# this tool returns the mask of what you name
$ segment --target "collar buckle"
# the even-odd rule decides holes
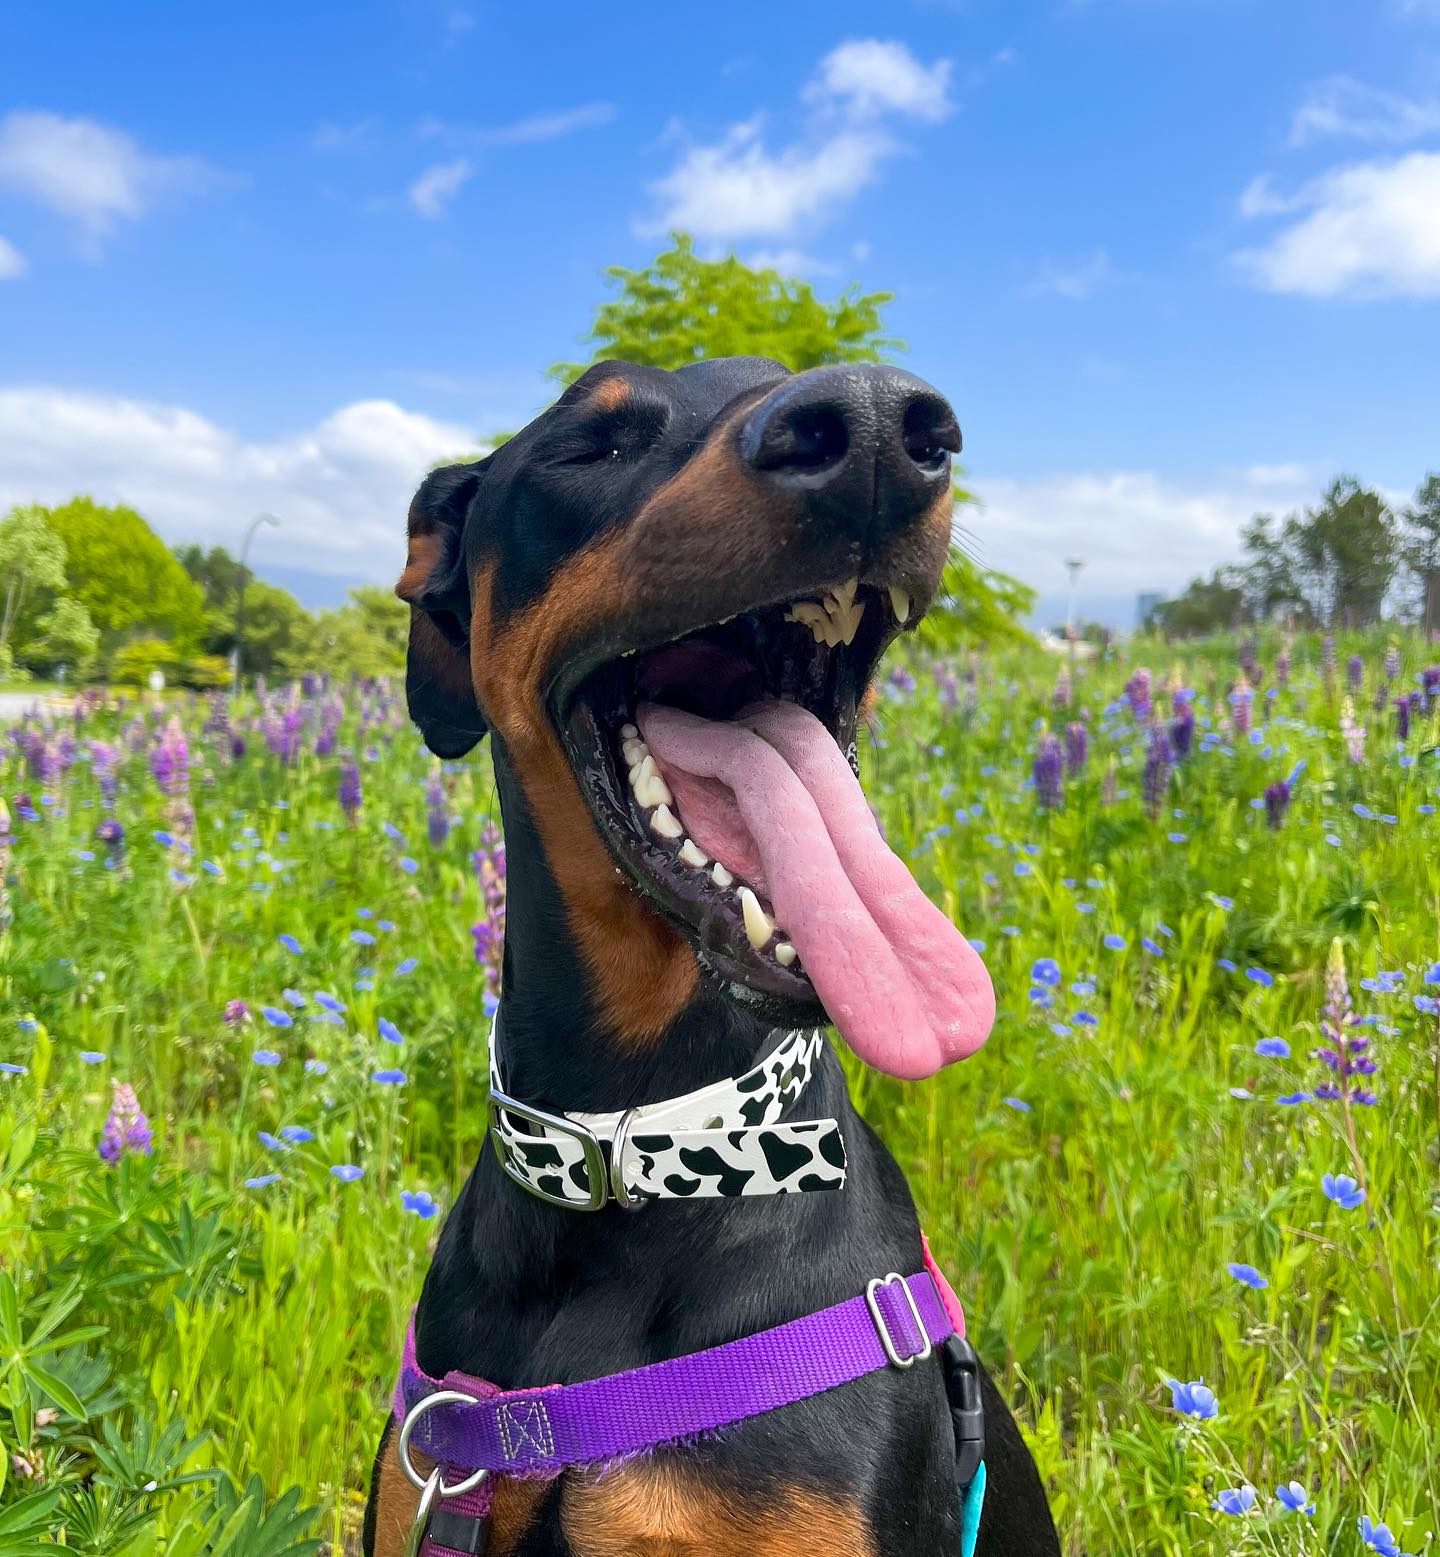
[[[496,1145],[496,1154],[503,1172],[518,1186],[547,1203],[572,1211],[599,1211],[605,1207],[609,1198],[610,1178],[609,1166],[600,1140],[590,1129],[571,1118],[531,1107],[493,1088],[488,1100],[489,1132]],[[543,1188],[520,1171],[512,1162],[508,1148],[501,1144],[505,1135],[498,1115],[504,1112],[574,1140],[582,1149],[589,1192],[588,1200],[571,1199]]]

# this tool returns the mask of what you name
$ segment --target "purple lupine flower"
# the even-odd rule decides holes
[[[116,1163],[126,1152],[136,1155],[149,1155],[153,1149],[153,1133],[146,1117],[141,1109],[134,1088],[129,1083],[113,1082],[112,1106],[104,1125],[98,1148],[99,1156],[108,1163]]]
[[[1151,675],[1147,667],[1138,667],[1127,681],[1125,691],[1134,717],[1137,723],[1148,720],[1151,706]]]
[[[1364,725],[1357,721],[1353,704],[1347,694],[1342,703],[1340,722],[1341,732],[1345,742],[1349,758],[1352,764],[1359,765],[1364,761],[1366,741],[1366,730]]]
[[[1088,732],[1084,723],[1076,721],[1066,725],[1064,740],[1066,773],[1073,777],[1081,773],[1085,767],[1088,755]]]
[[[1410,731],[1411,701],[1409,695],[1395,700],[1394,706],[1396,717],[1397,738],[1402,743],[1408,740]]]
[[[1320,1024],[1321,1034],[1325,1042],[1311,1053],[1329,1072],[1333,1079],[1313,1089],[1317,1099],[1373,1105],[1376,1099],[1372,1089],[1355,1085],[1355,1077],[1371,1077],[1379,1068],[1369,1053],[1369,1038],[1360,1032],[1361,1020],[1354,1010],[1349,990],[1342,942],[1337,936],[1332,942],[1326,973],[1326,1001]]]
[[[1146,808],[1152,819],[1158,818],[1163,808],[1173,768],[1173,756],[1168,736],[1162,725],[1152,726],[1143,778],[1143,789]]]
[[[1427,667],[1422,674],[1422,686],[1427,703],[1432,702],[1440,695],[1440,665]]]
[[[1066,709],[1071,705],[1073,693],[1072,682],[1068,669],[1062,665],[1057,675],[1056,684],[1052,698],[1053,705],[1057,711]]]
[[[1386,680],[1393,683],[1397,678],[1401,668],[1401,659],[1398,647],[1393,643],[1387,647],[1384,659],[1384,673]]]
[[[1264,801],[1268,824],[1272,830],[1280,831],[1292,797],[1289,787],[1284,780],[1277,780],[1264,790]]]
[[[1229,694],[1229,700],[1235,729],[1241,735],[1247,735],[1252,727],[1253,717],[1253,691],[1243,678]]]
[[[1033,777],[1037,798],[1041,806],[1047,809],[1055,809],[1061,804],[1063,796],[1063,776],[1064,766],[1060,742],[1054,735],[1047,732],[1041,736],[1033,764]]]
[[[347,757],[341,764],[339,780],[339,802],[347,821],[353,825],[357,819],[362,805],[362,793],[359,769],[353,758]]]
[[[9,809],[4,799],[0,796],[0,934],[7,930],[13,921],[13,913],[8,887],[8,875],[12,844],[11,821]]]
[[[149,766],[158,788],[169,798],[183,797],[188,791],[189,779],[189,748],[178,716],[172,716],[149,755]]]
[[[1170,738],[1171,748],[1177,760],[1186,760],[1192,751],[1195,722],[1195,717],[1193,707],[1188,699],[1181,699],[1177,693],[1176,715],[1170,726]]]
[[[90,747],[91,769],[100,790],[102,805],[107,811],[113,808],[116,798],[120,752],[115,746],[100,742],[92,742]]]
[[[120,822],[114,817],[108,816],[97,825],[96,837],[106,848],[108,861],[113,865],[117,866],[123,862],[125,831]]]
[[[1364,659],[1359,653],[1350,655],[1347,664],[1347,681],[1352,692],[1359,692],[1364,686]]]
[[[222,1019],[225,1025],[232,1029],[237,1029],[247,1023],[250,1019],[250,1014],[248,1006],[244,1000],[237,998],[232,998],[224,1005]]]
[[[898,664],[891,671],[888,678],[888,684],[896,692],[903,696],[913,693],[916,689],[916,680],[909,670]]]
[[[450,821],[446,807],[446,797],[441,773],[436,769],[426,784],[427,824],[428,837],[432,848],[440,849],[444,844],[450,831]]]

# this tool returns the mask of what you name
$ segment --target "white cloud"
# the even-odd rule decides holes
[[[404,562],[404,516],[416,486],[434,461],[475,448],[473,430],[410,412],[390,401],[363,401],[340,408],[314,426],[273,441],[250,441],[185,408],[45,387],[0,388],[0,512],[16,502],[58,503],[82,491],[102,502],[134,505],[170,541],[193,539],[232,546],[253,514],[267,510],[281,517],[283,528],[272,540],[287,566],[330,575],[391,582]]]
[[[137,220],[161,197],[203,190],[215,181],[216,173],[198,158],[157,156],[144,152],[126,132],[85,118],[69,118],[49,112],[15,110],[0,120],[0,186],[9,188],[77,222],[93,244],[110,231],[119,220]]]
[[[1285,214],[1300,216],[1262,247],[1243,251],[1234,257],[1243,272],[1262,290],[1316,297],[1440,296],[1440,153],[1413,152],[1395,160],[1363,162],[1331,169],[1286,198],[1274,194],[1264,180],[1255,181],[1241,198],[1241,214],[1248,217]]]
[[[28,268],[26,258],[17,247],[0,235],[0,281],[17,279],[25,274]]]
[[[1145,590],[1175,591],[1191,578],[1239,556],[1239,528],[1258,511],[1284,512],[1313,500],[1316,480],[1304,466],[1275,464],[1236,471],[1218,471],[1208,478],[1186,483],[1146,471],[1069,473],[1031,480],[974,475],[984,508],[961,516],[980,563],[1015,575],[1050,597],[1065,591],[1065,557],[1081,557],[1087,564],[1082,580],[1086,593],[1121,600]]]
[[[692,147],[672,172],[652,186],[664,209],[661,215],[640,227],[643,236],[678,228],[710,240],[791,236],[800,226],[817,222],[874,180],[883,161],[897,148],[887,136],[870,130],[845,130],[812,146],[794,145],[772,154],[762,141],[759,119],[734,126],[718,145]]]
[[[433,165],[425,169],[409,188],[409,198],[415,210],[424,217],[434,220],[444,215],[447,204],[474,175],[475,170],[469,159],[462,157],[449,162]]]
[[[558,111],[532,114],[505,125],[482,126],[454,123],[429,116],[421,121],[417,131],[421,138],[440,141],[457,150],[476,151],[491,147],[539,143],[562,138],[582,130],[603,126],[613,120],[616,112],[614,104],[597,101]]]
[[[1032,293],[1055,296],[1074,301],[1084,300],[1114,278],[1114,271],[1107,250],[1100,248],[1081,264],[1070,268],[1046,265],[1027,288]]]
[[[861,39],[843,42],[821,61],[815,76],[803,94],[806,101],[820,108],[837,109],[852,117],[869,119],[891,114],[937,123],[954,111],[949,96],[952,62],[943,58],[926,67],[902,43],[875,39]]]
[[[1440,98],[1414,99],[1366,85],[1350,77],[1338,74],[1314,84],[1291,120],[1290,144],[1298,147],[1323,138],[1351,138],[1375,142],[1400,144],[1440,131]]]
[[[650,187],[658,208],[651,218],[636,224],[639,235],[650,236],[678,228],[717,244],[742,239],[787,239],[803,228],[814,229],[876,179],[883,163],[903,148],[882,126],[886,117],[936,123],[952,110],[948,89],[951,66],[945,59],[925,67],[902,44],[871,39],[845,42],[825,57],[801,97],[814,113],[804,135],[773,151],[763,139],[760,115],[734,125],[715,143],[688,146],[673,169]]]
[[[810,276],[833,276],[840,270],[836,264],[821,259],[796,248],[781,248],[772,250],[757,250],[745,256],[745,263],[755,269],[774,269],[783,276],[803,277]]]

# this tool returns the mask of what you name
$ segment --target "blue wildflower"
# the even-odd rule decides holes
[[[23,1075],[28,1074],[27,1066],[13,1062],[0,1062],[0,1073],[15,1075]]]
[[[1269,1282],[1254,1265],[1245,1263],[1231,1262],[1227,1267],[1229,1274],[1239,1283],[1253,1290],[1263,1290],[1269,1286]]]
[[[1219,958],[1217,961],[1217,966],[1227,972],[1234,973],[1238,971],[1237,965],[1230,958]]]
[[[293,1026],[293,1018],[287,1011],[268,1005],[260,1008],[263,1016],[269,1024],[278,1028],[288,1028]]]
[[[345,1005],[332,994],[325,992],[317,992],[314,996],[315,1002],[326,1010],[336,1013],[344,1013],[347,1009]]]
[[[1386,1524],[1374,1524],[1368,1515],[1360,1517],[1357,1523],[1363,1546],[1380,1554],[1380,1557],[1407,1557],[1400,1549],[1397,1539]]]
[[[493,1017],[498,1009],[499,1001],[498,996],[486,989],[482,995],[482,1011],[488,1017]]]
[[[1334,1175],[1328,1174],[1323,1175],[1321,1183],[1322,1191],[1327,1198],[1345,1210],[1357,1209],[1367,1198],[1366,1190],[1359,1186],[1357,1181],[1353,1176],[1346,1174]]]
[[[244,1182],[244,1186],[249,1189],[263,1189],[279,1181],[282,1175],[276,1171],[262,1175],[248,1178]]]
[[[80,1060],[87,1065],[97,1065],[105,1062],[107,1055],[100,1051],[84,1050],[79,1053]]]
[[[273,1050],[259,1049],[252,1054],[252,1060],[255,1064],[266,1067],[277,1067],[281,1062],[281,1057],[279,1053]]]
[[[368,946],[376,944],[376,937],[368,931],[357,930],[351,932],[350,939],[355,945]]]
[[[1274,986],[1275,980],[1273,975],[1263,968],[1251,967],[1246,970],[1246,978],[1263,988],[1268,989]]]
[[[1147,936],[1142,938],[1141,944],[1143,949],[1152,956],[1162,957],[1164,954],[1163,950],[1153,938]]]
[[[1232,898],[1213,893],[1210,894],[1212,902],[1218,907],[1227,912],[1232,911],[1235,905]]]
[[[404,1041],[403,1036],[397,1026],[390,1020],[382,1016],[378,1020],[378,1027],[379,1035],[384,1041],[396,1045],[401,1045]]]
[[[1026,1113],[1032,1112],[1032,1105],[1017,1097],[1005,1096],[1002,1101],[1009,1107],[1019,1112]]]
[[[328,1073],[328,1064],[323,1060],[316,1058],[308,1058],[303,1065],[306,1073],[311,1075],[322,1076]]]
[[[425,1220],[432,1218],[439,1213],[439,1205],[428,1191],[421,1190],[417,1191],[401,1191],[402,1208]]]
[[[1315,1513],[1315,1504],[1309,1498],[1306,1488],[1300,1482],[1292,1480],[1287,1484],[1276,1488],[1276,1500],[1288,1511],[1309,1517]]]
[[[979,954],[983,954],[986,949],[986,941],[971,937],[968,941],[972,948]]]
[[[409,1079],[403,1070],[396,1068],[378,1070],[373,1073],[371,1078],[373,1082],[383,1085],[402,1085]]]
[[[1255,1053],[1263,1057],[1288,1058],[1291,1053],[1290,1044],[1282,1037],[1268,1037],[1260,1040],[1255,1044]]]
[[[278,942],[285,949],[295,955],[303,955],[303,949],[299,941],[294,935],[286,933],[278,936]]]
[[[1284,1106],[1296,1106],[1311,1101],[1311,1094],[1307,1091],[1298,1091],[1277,1097],[1276,1102]]]
[[[419,965],[417,958],[411,957],[407,957],[398,964],[395,970],[396,976],[402,976],[414,971]]]
[[[275,1135],[262,1130],[257,1133],[259,1141],[267,1150],[276,1151],[283,1149],[284,1142]]]
[[[1059,984],[1062,976],[1060,966],[1056,960],[1048,956],[1037,960],[1032,967],[1031,976],[1037,984],[1052,988]]]
[[[1170,1378],[1167,1383],[1172,1393],[1172,1408],[1179,1414],[1199,1420],[1214,1419],[1218,1414],[1218,1401],[1213,1391],[1201,1381],[1182,1382]]]
[[[1248,1515],[1255,1505],[1257,1494],[1253,1486],[1247,1484],[1237,1488],[1222,1490],[1212,1504],[1213,1508],[1222,1513],[1232,1516],[1241,1516]]]
[[[305,1008],[307,1001],[303,994],[291,988],[287,988],[282,991],[282,996],[287,1003],[297,1008]]]
[[[1123,951],[1127,945],[1123,936],[1113,932],[1106,935],[1103,939],[1103,946],[1113,951]]]
[[[412,858],[407,856],[403,856],[397,861],[400,867],[406,874],[414,874],[419,870],[418,862]]]
[[[289,1125],[281,1128],[279,1133],[283,1140],[292,1144],[304,1144],[315,1141],[314,1131],[299,1126]]]
[[[364,1170],[360,1165],[342,1164],[333,1165],[330,1170],[331,1174],[343,1183],[352,1183],[363,1176]]]

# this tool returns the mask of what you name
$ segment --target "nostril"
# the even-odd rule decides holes
[[[768,420],[750,460],[753,467],[760,470],[816,472],[825,470],[843,460],[850,447],[849,431],[842,415],[831,407],[801,406],[784,411]]]
[[[902,443],[912,462],[927,472],[939,472],[949,456],[961,450],[960,430],[950,406],[937,397],[921,396],[911,400],[904,412],[902,423]]]

